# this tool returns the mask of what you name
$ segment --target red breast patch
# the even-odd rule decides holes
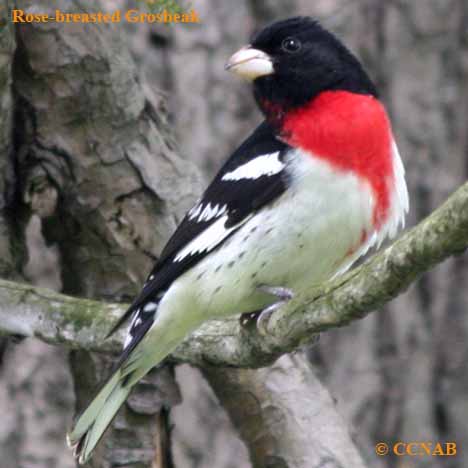
[[[290,111],[284,117],[282,128],[284,140],[293,147],[298,147],[328,162],[339,170],[352,171],[367,181],[373,190],[376,202],[374,208],[373,223],[377,230],[388,217],[390,204],[390,188],[393,181],[392,130],[386,111],[378,99],[371,96],[342,91],[324,91],[304,107]]]

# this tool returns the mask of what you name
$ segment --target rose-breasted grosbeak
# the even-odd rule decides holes
[[[130,328],[117,369],[80,417],[69,435],[69,441],[81,463],[86,461],[133,386],[153,367],[159,363],[191,332],[208,319],[235,314],[245,314],[267,308],[276,296],[283,298],[291,292],[310,287],[344,271],[371,246],[396,233],[409,206],[403,168],[387,114],[370,79],[358,61],[339,40],[310,18],[299,17],[275,23],[254,36],[250,44],[232,56],[225,68],[253,82],[254,96],[266,119],[230,157],[172,236],[139,295],[114,329],[131,317]]]

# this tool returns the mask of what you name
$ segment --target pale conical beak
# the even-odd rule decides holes
[[[252,81],[262,76],[270,75],[274,73],[274,69],[271,57],[267,54],[257,49],[254,49],[249,46],[246,46],[231,56],[224,69],[231,71],[244,78],[250,81]]]

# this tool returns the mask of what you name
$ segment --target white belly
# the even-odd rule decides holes
[[[248,221],[229,239],[174,282],[163,301],[172,309],[176,302],[178,307],[189,308],[201,319],[217,316],[248,312],[264,307],[273,301],[271,297],[257,291],[258,285],[284,286],[296,291],[319,284],[347,265],[357,256],[352,254],[361,246],[363,233],[370,231],[373,203],[372,191],[354,176],[337,172],[321,160],[302,155],[291,155],[295,160],[289,165],[291,188],[270,206],[261,210],[259,214]]]

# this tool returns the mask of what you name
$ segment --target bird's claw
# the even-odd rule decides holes
[[[275,287],[264,285],[262,285],[257,288],[260,291],[276,297],[280,300],[270,305],[263,310],[242,314],[240,318],[240,325],[244,328],[248,328],[252,322],[256,322],[257,331],[263,336],[268,336],[268,323],[273,313],[291,299],[292,299],[294,295],[292,291],[284,287]]]
[[[261,311],[258,317],[256,322],[257,330],[261,336],[266,336],[269,334],[268,327],[269,322],[271,317],[275,311],[285,304],[288,301],[278,301]]]
[[[267,336],[269,334],[268,329],[268,325],[271,317],[274,312],[294,297],[293,291],[285,287],[270,286],[266,285],[262,285],[257,288],[260,291],[276,297],[280,300],[272,304],[261,311],[257,319],[257,329],[259,333],[263,336]]]

